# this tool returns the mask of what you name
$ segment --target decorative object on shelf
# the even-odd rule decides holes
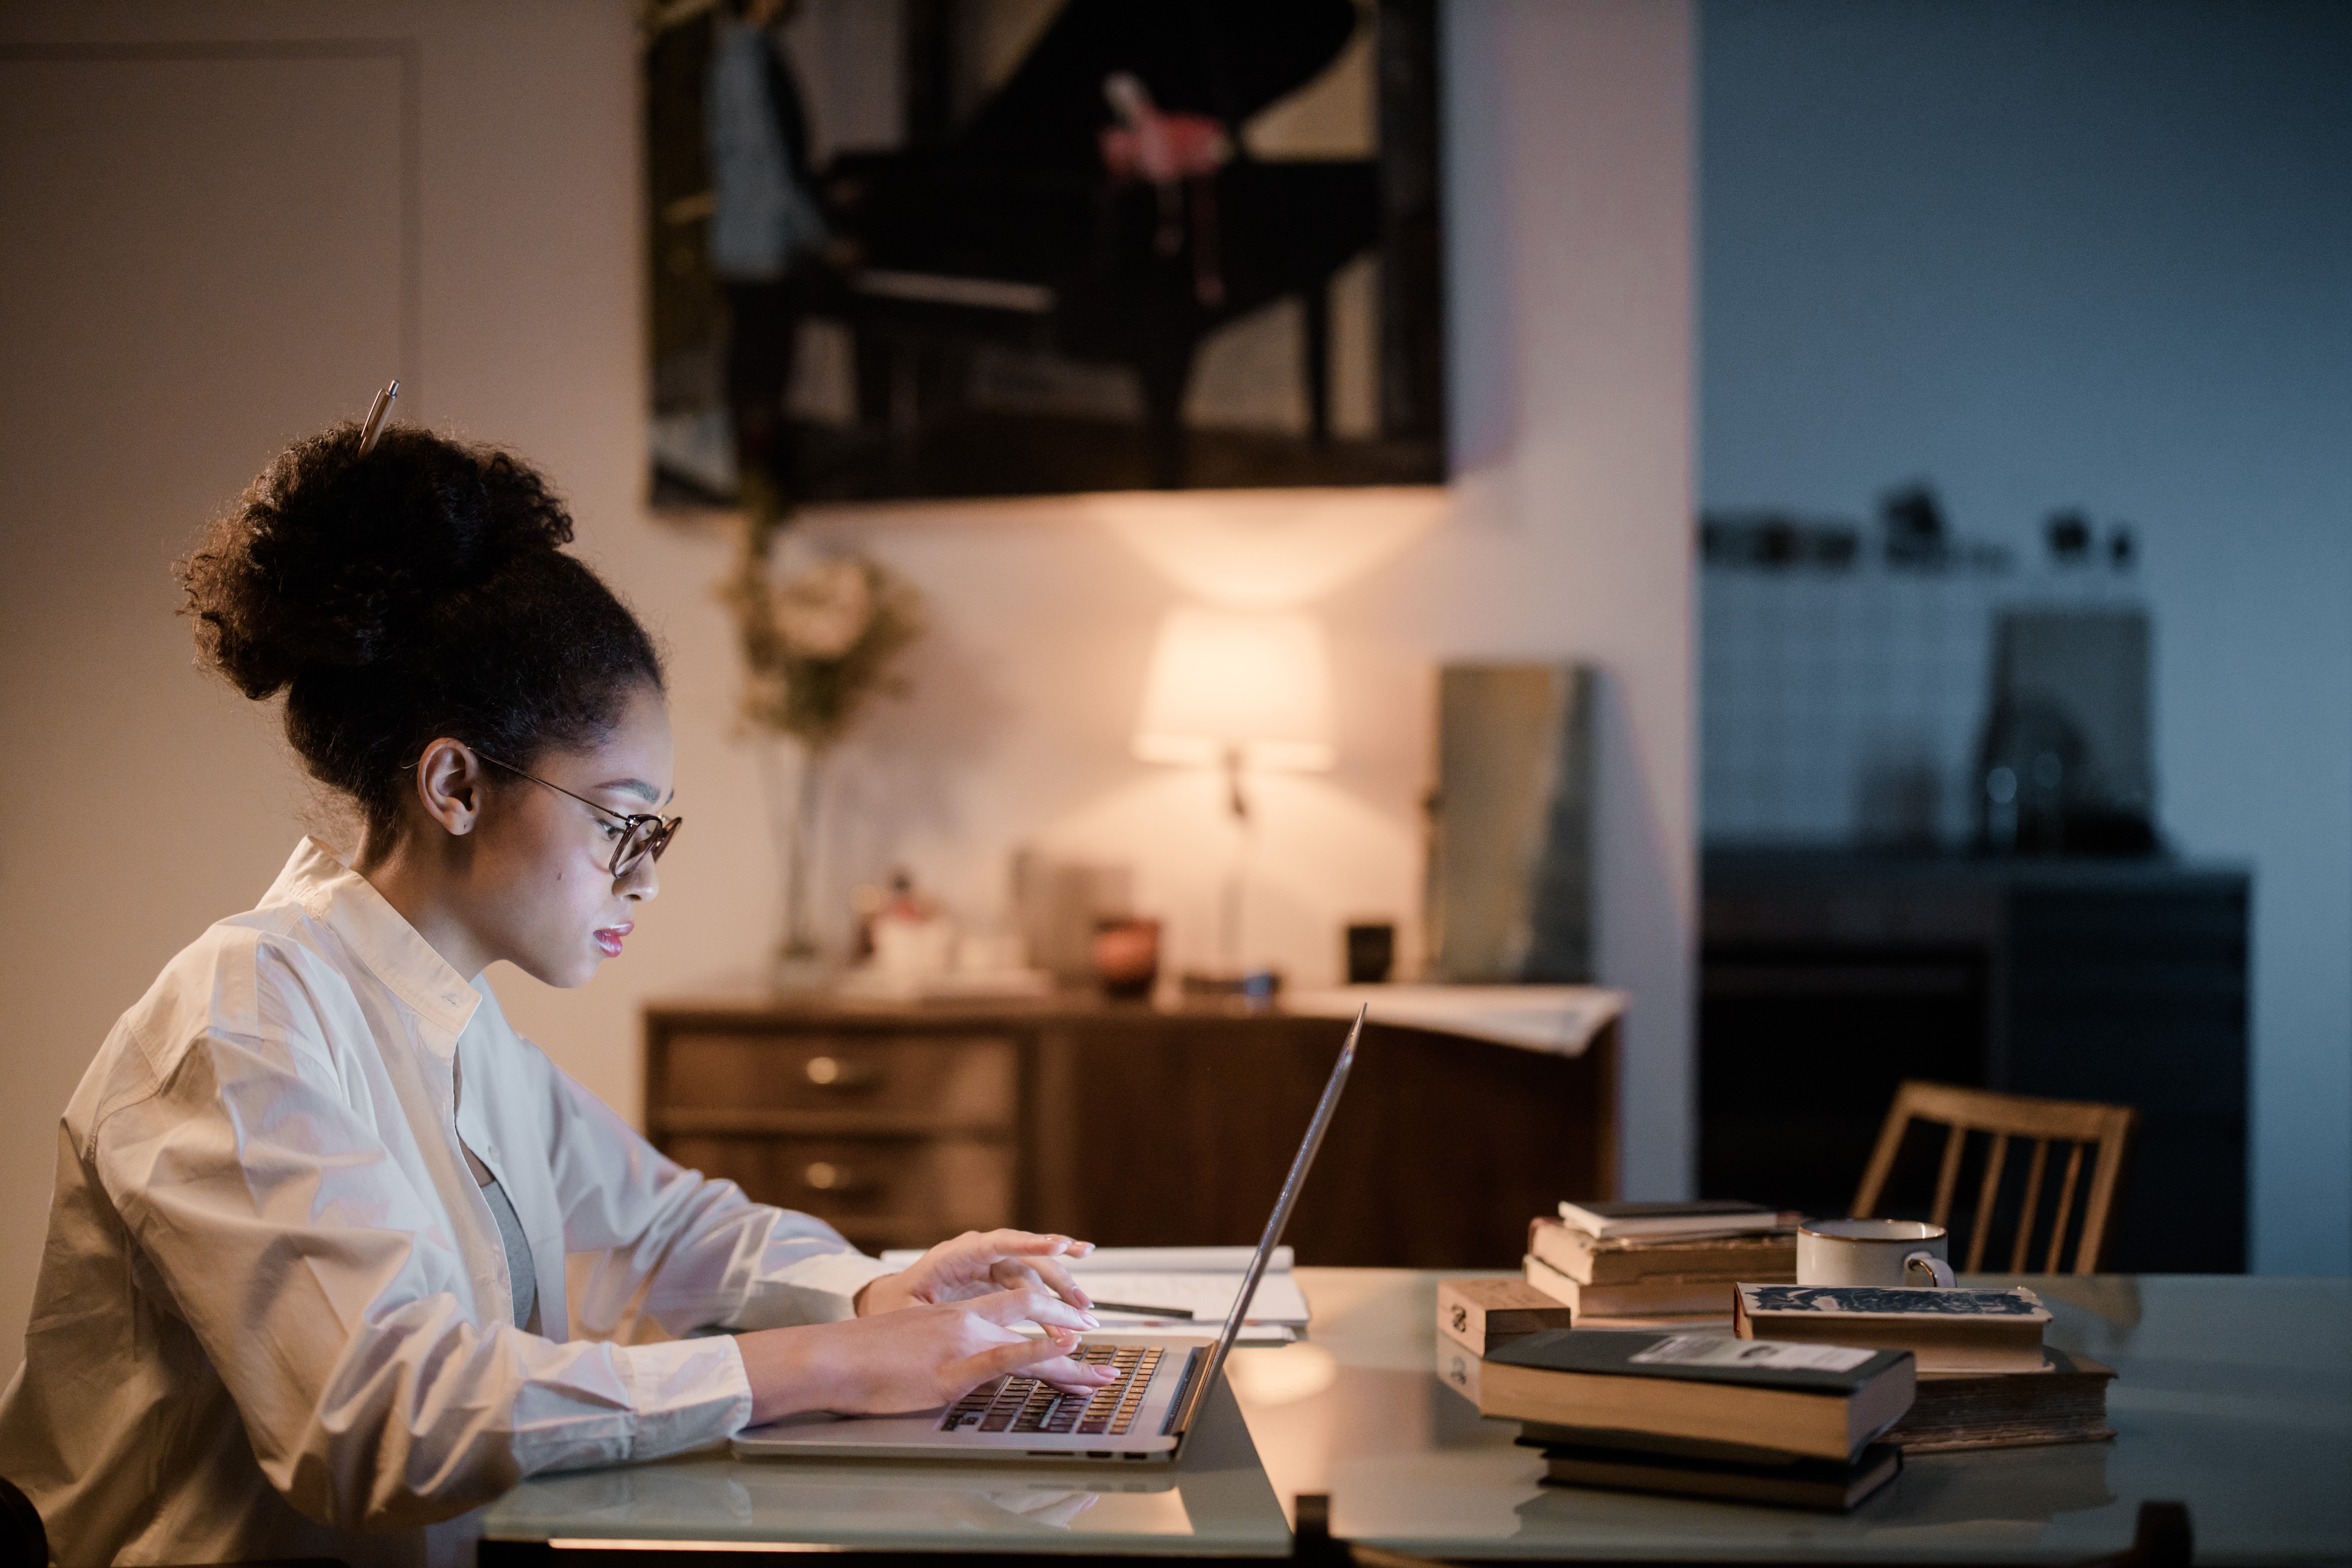
[[[1095,967],[1105,994],[1117,999],[1142,999],[1150,996],[1159,974],[1160,922],[1155,919],[1132,916],[1115,916],[1097,920],[1093,943]]]
[[[1344,953],[1346,978],[1349,984],[1382,984],[1391,980],[1395,962],[1395,924],[1390,921],[1350,922],[1344,929]]]
[[[1327,770],[1335,761],[1328,658],[1320,623],[1302,613],[1238,611],[1181,605],[1167,612],[1158,633],[1133,746],[1136,756],[1153,763],[1223,768],[1235,844],[1222,893],[1216,971],[1185,976],[1188,993],[1224,991],[1263,998],[1279,988],[1279,977],[1261,969],[1254,976],[1244,968],[1243,900],[1254,826],[1245,784],[1252,772]]]
[[[772,803],[777,805],[784,862],[785,920],[776,973],[780,985],[801,988],[824,982],[825,964],[812,917],[812,874],[819,837],[825,761],[874,694],[906,689],[893,668],[896,659],[922,632],[922,605],[913,587],[868,557],[854,554],[826,557],[780,578],[775,548],[782,520],[753,513],[744,516],[740,556],[720,594],[735,616],[747,670],[742,715],[753,728],[793,743],[799,753],[788,802],[774,772],[771,771]]]
[[[1016,932],[987,930],[962,931],[937,899],[918,890],[911,875],[903,868],[894,871],[888,890],[860,889],[861,895],[881,894],[869,910],[862,910],[860,963],[840,978],[835,991],[845,997],[872,1001],[977,1001],[1044,996],[1052,991],[1051,976],[1024,966]]]
[[[919,976],[946,973],[951,966],[955,956],[955,930],[936,899],[916,890],[911,875],[902,868],[893,873],[890,897],[872,923],[875,965],[886,972]]]
[[[1097,980],[1095,936],[1099,921],[1131,914],[1133,873],[1131,866],[1066,858],[1031,846],[1022,846],[1013,853],[1010,876],[1014,926],[1029,963],[1049,975],[1057,985],[1071,990],[1093,985]]]
[[[1431,842],[1427,886],[1428,969],[1434,977],[1454,983],[1581,983],[1591,979],[1591,837],[1595,675],[1590,667],[1567,664],[1465,664],[1444,666],[1439,677],[1437,789],[1431,802]]]
[[[2150,735],[2151,625],[2147,610],[2137,606],[2011,609],[1995,621],[1991,691],[1980,749],[1979,845],[1993,853],[2151,854],[2162,848],[2155,824]]]

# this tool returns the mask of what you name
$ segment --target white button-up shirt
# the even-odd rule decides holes
[[[624,1345],[572,1336],[613,1330],[633,1312],[667,1331],[832,1321],[851,1315],[854,1292],[887,1270],[814,1218],[766,1206],[670,1162],[509,1026],[490,991],[459,976],[368,883],[313,839],[299,847],[257,910],[217,924],[174,959],[109,1036],[64,1114],[51,1218],[21,1368],[0,1400],[0,1471],[31,1496],[60,1563],[199,1563],[320,1554],[362,1568],[452,1560],[471,1532],[463,1515],[536,1471],[646,1459],[726,1439],[747,1421],[752,1404],[740,1353],[727,1336]],[[512,1327],[512,1286],[499,1231],[459,1148],[461,1138],[503,1184],[530,1243],[543,1333]],[[594,1254],[566,1300],[566,1254]]]

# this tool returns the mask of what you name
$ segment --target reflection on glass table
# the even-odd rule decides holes
[[[1483,1420],[1457,1384],[1470,1372],[1434,1327],[1435,1275],[1414,1271],[1299,1269],[1315,1314],[1309,1342],[1287,1349],[1237,1352],[1228,1372],[1276,1492],[1288,1511],[1300,1492],[1329,1493],[1333,1534],[1423,1555],[1457,1558],[2062,1561],[2116,1551],[2131,1542],[2140,1500],[2188,1501],[2200,1563],[2352,1561],[2352,1282],[2211,1276],[1978,1279],[1970,1283],[2029,1283],[2053,1308],[2052,1342],[2113,1365],[2111,1442],[1916,1456],[1893,1484],[1847,1516],[1543,1485],[1540,1452],[1515,1445],[1517,1424]]]

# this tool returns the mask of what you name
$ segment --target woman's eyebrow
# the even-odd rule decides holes
[[[631,777],[607,781],[596,786],[602,790],[614,791],[636,795],[649,804],[657,805],[664,803],[664,798],[656,788],[646,781]]]

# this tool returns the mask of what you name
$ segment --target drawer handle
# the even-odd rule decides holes
[[[858,1087],[869,1082],[877,1075],[871,1065],[828,1056],[818,1056],[810,1058],[804,1063],[803,1072],[808,1082],[820,1088],[844,1089]]]
[[[820,1161],[808,1163],[803,1173],[803,1184],[814,1191],[841,1194],[855,1192],[869,1184],[852,1169]]]

